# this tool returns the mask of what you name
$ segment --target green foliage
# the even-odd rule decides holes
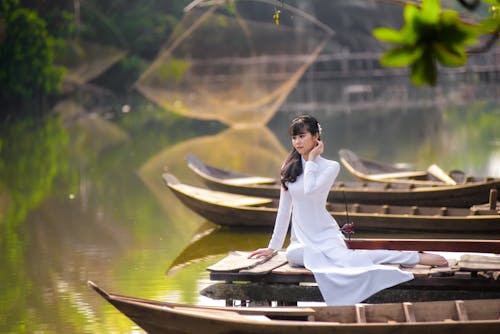
[[[112,45],[122,49],[127,49],[131,53],[146,58],[153,58],[168,38],[183,13],[184,6],[188,4],[190,0],[168,1],[149,0],[111,1],[88,0],[82,3],[81,14],[82,24],[80,28],[81,36],[99,43]]]
[[[169,61],[164,63],[159,66],[153,78],[153,80],[157,79],[161,82],[166,82],[179,83],[184,75],[184,74],[191,66],[190,62],[180,59],[176,59],[172,57]]]
[[[380,60],[382,65],[399,67],[406,66],[411,66],[411,78],[413,83],[418,86],[425,85],[435,85],[437,78],[437,63],[447,66],[463,66],[467,61],[465,47],[475,42],[479,34],[478,27],[462,23],[457,12],[453,10],[441,10],[440,0],[423,0],[420,8],[412,4],[407,4],[404,9],[405,24],[400,31],[384,27],[373,30],[374,36],[381,41],[398,45],[385,53]]]
[[[19,0],[1,0],[0,3],[0,16],[7,16],[12,12],[19,7]]]
[[[47,29],[50,35],[60,38],[68,39],[73,37],[75,32],[75,22],[73,14],[67,11],[62,10],[50,10],[44,18],[47,24]]]
[[[59,42],[47,33],[45,21],[38,16],[36,12],[26,9],[20,8],[13,10],[8,1],[3,1],[2,6],[8,9],[9,13],[5,19],[6,23],[6,31],[5,36],[0,46],[0,62],[2,66],[0,70],[0,94],[6,97],[32,97],[38,94],[58,92],[59,87],[64,73],[63,68],[54,65],[54,49]]]
[[[485,0],[483,1],[489,5],[488,12],[492,15],[481,22],[482,33],[497,33],[500,29],[500,0]]]

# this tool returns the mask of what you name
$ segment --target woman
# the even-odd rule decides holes
[[[285,251],[290,265],[304,266],[312,271],[325,301],[329,305],[350,305],[361,302],[378,291],[412,279],[412,273],[402,271],[395,267],[381,264],[398,264],[406,266],[413,266],[419,263],[434,266],[447,266],[448,264],[444,257],[434,254],[420,253],[413,251],[367,250],[354,250],[348,249],[338,225],[326,208],[327,196],[339,172],[340,167],[338,162],[325,159],[321,155],[325,146],[320,139],[321,128],[315,117],[304,115],[294,119],[289,128],[293,149],[283,164],[281,171],[281,189],[279,206],[273,234],[268,247],[258,249],[250,254],[249,258],[269,255],[273,252],[282,248],[291,218],[292,223],[290,244]]]

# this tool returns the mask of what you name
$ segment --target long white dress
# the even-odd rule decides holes
[[[325,159],[319,156],[313,161],[306,161],[302,159],[303,173],[292,183],[287,183],[288,190],[281,190],[279,207],[272,237],[268,247],[277,250],[282,248],[288,229],[291,215],[292,226],[291,231],[291,240],[286,252],[288,261],[293,265],[302,265],[313,272],[325,302],[329,305],[351,305],[361,302],[378,291],[412,279],[413,275],[395,267],[382,264],[400,264],[412,266],[418,263],[418,253],[413,251],[367,250],[352,250],[347,248],[344,238],[336,221],[326,209],[326,202],[328,194],[339,172],[340,167],[338,162]]]

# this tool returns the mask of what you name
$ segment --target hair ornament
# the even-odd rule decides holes
[[[319,122],[317,123],[318,131],[319,135],[322,135],[322,128]]]

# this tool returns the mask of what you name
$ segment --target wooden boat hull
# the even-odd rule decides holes
[[[148,333],[187,334],[197,333],[212,334],[236,333],[245,334],[273,334],[277,333],[298,334],[310,333],[319,334],[369,333],[378,334],[394,333],[409,334],[444,334],[475,334],[482,330],[486,333],[497,333],[500,329],[500,300],[491,300],[449,301],[394,304],[381,304],[350,306],[302,308],[295,307],[281,308],[264,307],[260,308],[237,308],[193,306],[153,301],[107,293],[89,280],[89,286],[120,311]]]
[[[194,235],[192,240],[189,244],[175,259],[167,269],[167,273],[171,273],[185,266],[210,257],[228,253],[237,249],[241,251],[252,251],[269,241],[269,236],[255,229],[234,229],[224,228],[208,223],[203,225],[198,233]],[[398,238],[392,238],[388,239],[386,235],[376,238],[359,238],[355,234],[354,237],[346,241],[348,247],[352,249],[376,249],[399,250],[430,251],[461,252],[500,253],[500,240],[452,239],[434,238],[426,240],[424,235],[418,239]]]
[[[500,178],[486,177],[475,177],[471,176],[467,177],[464,172],[457,170],[452,171],[448,174],[436,165],[432,165],[425,171],[409,170],[405,168],[400,168],[377,161],[368,160],[359,157],[353,152],[347,149],[341,149],[339,152],[340,161],[349,172],[355,177],[363,181],[389,183],[406,185],[439,186],[453,185],[460,186],[469,183],[474,183],[479,184],[483,183],[490,184],[490,189],[500,187]]]
[[[450,214],[446,213],[449,209],[443,209],[442,213],[436,208],[432,208],[388,207],[380,206],[381,211],[369,213],[363,211],[364,206],[353,204],[348,207],[349,222],[355,223],[355,230],[398,231],[441,232],[470,233],[485,233],[500,232],[500,216],[497,212],[490,214],[451,216],[452,211],[470,212],[466,209],[450,208]],[[216,197],[223,196],[229,199],[231,195],[181,184],[173,175],[164,174],[165,183],[185,205],[203,217],[210,221],[223,226],[238,227],[273,227],[277,211],[277,205],[276,200],[272,206],[238,206],[211,200],[210,196]],[[340,226],[347,222],[346,212],[342,205],[338,204],[330,210],[331,215],[335,218]],[[254,197],[239,195],[232,195],[239,199],[251,199]],[[400,212],[388,213],[383,213],[384,208],[388,211],[395,209]],[[204,193],[204,198],[195,195],[198,191]],[[414,215],[409,213],[418,210],[422,214]],[[268,203],[273,203],[269,198]]]
[[[375,182],[356,182],[350,183],[336,182],[330,192],[327,201],[334,202],[342,202],[374,204],[403,205],[438,206],[459,207],[469,207],[476,204],[489,202],[489,196],[491,188],[500,188],[500,179],[493,179],[488,181],[466,183],[452,186],[448,185],[416,185],[412,184],[406,185]],[[193,156],[188,156],[188,166],[209,188],[214,190],[251,196],[279,198],[280,186],[276,180],[269,179],[268,183],[242,183],[234,182],[235,179],[242,180],[262,179],[257,177],[236,173],[205,164]]]

